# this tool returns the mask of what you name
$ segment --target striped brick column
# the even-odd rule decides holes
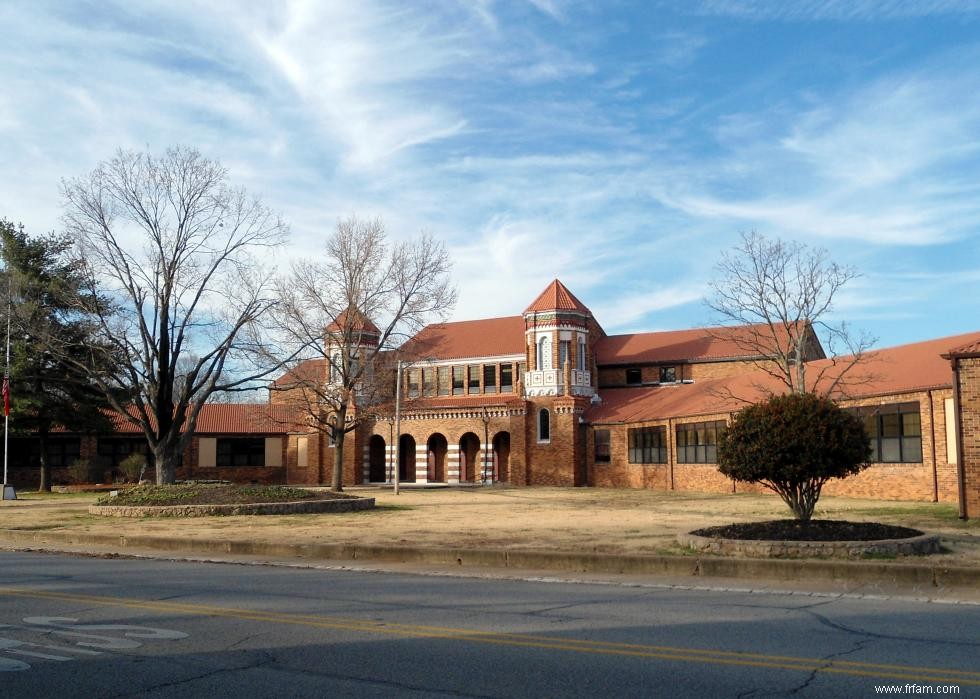
[[[451,484],[459,484],[460,468],[460,454],[458,444],[449,444],[447,448],[446,461],[446,474],[447,482]]]
[[[420,484],[427,483],[428,450],[426,445],[417,446],[416,446],[415,469],[415,483]]]

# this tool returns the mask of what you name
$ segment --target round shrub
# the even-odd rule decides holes
[[[719,440],[718,457],[719,470],[725,475],[739,481],[761,484],[779,494],[800,521],[809,522],[823,485],[831,478],[840,478],[857,473],[866,467],[871,456],[869,441],[861,419],[837,406],[832,400],[809,393],[775,396],[739,411]]]

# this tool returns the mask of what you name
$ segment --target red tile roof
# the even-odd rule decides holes
[[[570,292],[559,280],[555,279],[548,286],[527,308],[523,313],[557,310],[569,310],[591,315],[589,309]]]
[[[353,313],[354,320],[350,323],[351,329],[355,332],[361,333],[380,334],[380,331],[374,323],[363,315],[359,310],[350,307],[338,315],[335,321],[331,322],[327,328],[327,332],[339,332],[348,328],[348,315]]]
[[[754,330],[765,329],[765,325],[722,327],[617,335],[602,337],[596,344],[596,356],[598,365],[609,365],[663,362],[675,362],[745,358],[759,355],[746,347],[746,340]]]
[[[978,340],[961,345],[947,351],[943,356],[947,358],[954,357],[971,357],[980,356],[980,338]]]
[[[627,422],[698,416],[732,411],[784,389],[778,381],[762,370],[740,375],[692,383],[653,387],[605,389],[600,392],[602,402],[590,408],[584,417],[594,423]],[[941,355],[949,346],[969,346],[980,342],[980,332],[966,334],[868,352],[868,359],[845,376],[842,390],[834,393],[842,399],[881,396],[951,387],[952,379],[949,363]],[[821,370],[825,371],[823,381],[815,387],[818,391],[827,389],[831,381],[840,375],[841,360],[824,359],[808,363],[807,376],[814,380]]]
[[[522,316],[510,316],[500,318],[432,324],[427,326],[407,342],[403,347],[408,355],[421,359],[445,360],[477,357],[522,354],[525,350],[525,325]]]
[[[327,361],[324,357],[315,359],[304,360],[276,380],[272,382],[272,386],[278,388],[288,387],[292,385],[324,380],[326,376],[326,369]]]
[[[301,412],[289,406],[274,404],[209,404],[204,405],[199,413],[196,428],[196,434],[270,434],[283,434],[295,431],[306,431],[302,424]],[[130,434],[142,434],[142,430],[130,422],[121,418],[116,412],[110,416],[115,425],[116,432]]]

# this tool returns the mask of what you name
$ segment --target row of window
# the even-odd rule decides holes
[[[429,367],[413,368],[406,372],[407,394],[409,398],[474,394],[513,393],[515,384],[515,370],[519,377],[526,371],[526,363],[481,364]]]
[[[922,463],[922,453],[920,407],[918,402],[910,402],[883,406],[870,406],[850,409],[863,418],[872,451],[871,461],[875,463]]]
[[[676,427],[677,463],[715,463],[717,459],[717,446],[719,434],[725,427],[725,421],[705,422],[681,424]],[[666,430],[664,426],[627,429],[628,449],[628,462],[632,464],[661,464],[668,462],[668,448]],[[595,461],[601,463],[608,463],[611,458],[610,447],[611,435],[609,430],[596,429],[594,433],[595,441]]]
[[[904,403],[850,409],[862,417],[872,450],[871,463],[922,463],[922,449],[920,407],[918,402]],[[676,425],[677,463],[716,463],[718,438],[725,427],[725,420]],[[628,443],[628,462],[632,464],[656,464],[667,463],[668,451],[665,426],[627,429]],[[611,458],[610,430],[598,429],[594,433],[595,449],[594,454],[596,463],[608,463]]]
[[[536,345],[536,369],[541,370],[553,369],[552,341],[550,336],[546,335],[540,338]],[[586,343],[584,335],[579,335],[577,345],[575,359],[575,368],[582,370],[586,369]],[[572,342],[568,340],[560,340],[558,347],[558,368],[563,368],[566,362],[571,361],[571,348]]]
[[[265,438],[235,437],[216,439],[216,466],[265,466]],[[146,440],[141,438],[98,438],[97,454],[107,468],[116,468],[131,452],[145,455],[151,460]],[[54,468],[68,467],[81,456],[81,440],[77,438],[58,438],[47,441],[47,463]],[[40,452],[37,439],[15,439],[10,441],[10,466],[15,467],[38,467]]]
[[[679,379],[679,374],[678,367],[674,366],[661,366],[659,369],[659,383],[676,383]],[[643,385],[642,369],[638,368],[628,368],[625,372],[625,377],[626,385],[631,386]]]

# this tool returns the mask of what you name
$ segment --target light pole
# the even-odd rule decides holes
[[[397,364],[396,381],[395,418],[394,475],[394,494],[399,495],[400,459],[400,406],[403,362],[400,359]]]
[[[393,442],[393,436],[394,416],[389,415],[385,418],[389,426],[389,439],[387,442],[387,446],[385,458],[387,465],[387,472],[388,476],[386,482],[393,482],[393,462],[392,460],[394,451]]]

